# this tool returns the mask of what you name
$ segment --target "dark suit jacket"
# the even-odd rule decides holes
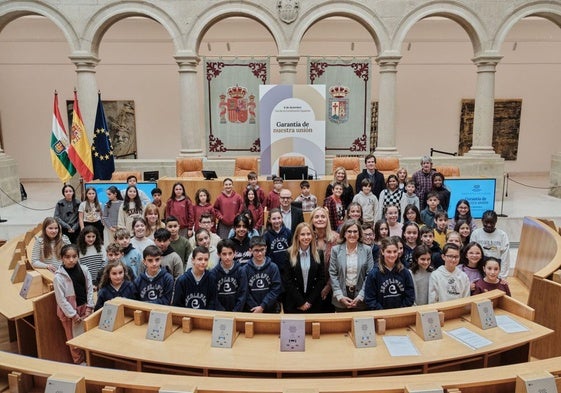
[[[382,173],[375,169],[374,178],[374,183],[371,192],[378,198],[379,198],[381,191],[386,188],[384,176]],[[357,195],[361,190],[362,192],[361,183],[363,179],[369,178],[367,170],[363,168],[363,171],[357,176],[355,186],[355,188]]]
[[[306,313],[316,313],[321,312],[321,292],[325,284],[323,263],[316,262],[311,255],[306,291],[304,293],[304,287],[302,271],[300,261],[300,257],[298,254],[298,259],[296,264],[287,268],[283,277],[283,285],[285,289],[285,298],[283,303],[284,313],[303,313],[297,308],[308,301],[312,306]]]
[[[291,206],[291,234],[293,235],[298,224],[302,222],[304,222],[303,210],[294,206]]]

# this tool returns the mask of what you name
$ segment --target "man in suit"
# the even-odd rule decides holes
[[[383,174],[376,169],[376,157],[372,154],[368,154],[365,158],[365,164],[366,168],[359,174],[356,179],[355,190],[358,195],[362,187],[361,183],[363,179],[370,179],[372,184],[372,188],[371,192],[378,198],[382,190],[386,188]]]
[[[280,193],[280,208],[285,226],[291,230],[291,234],[295,233],[296,226],[300,223],[304,221],[303,213],[302,209],[296,207],[291,205],[292,199],[292,192],[288,189],[282,189]]]

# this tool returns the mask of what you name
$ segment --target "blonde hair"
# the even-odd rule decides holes
[[[160,213],[158,208],[155,204],[151,203],[148,203],[145,208],[144,213],[144,218],[146,222],[146,237],[150,236],[155,231],[160,228],[164,228],[164,226],[161,220]],[[152,227],[148,221],[147,215],[154,212],[157,214],[157,218],[156,223],[154,227]]]
[[[338,183],[342,184],[344,189],[348,187],[350,187],[349,186],[346,169],[342,166],[341,166],[334,168],[333,175],[334,178],[330,185],[334,186],[337,182]],[[343,181],[342,182],[338,182],[336,179],[336,173],[338,172],[340,171],[344,172],[345,176]]]
[[[336,232],[332,230],[329,217],[329,213],[326,208],[319,206],[312,210],[310,216],[309,223],[311,227],[314,234],[317,235],[317,231],[313,223],[313,217],[321,210],[326,216],[325,240],[326,243],[330,243],[334,242],[338,240],[339,236]]]
[[[296,228],[292,240],[292,246],[288,248],[289,260],[292,267],[296,265],[298,259],[299,249],[300,249],[299,245],[298,238],[300,234],[304,228],[308,228],[313,236],[314,232],[311,224],[305,222],[301,222]],[[320,259],[319,254],[317,250],[315,241],[311,241],[310,246],[310,255],[316,263],[320,264]]]

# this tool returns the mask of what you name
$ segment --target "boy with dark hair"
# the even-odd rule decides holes
[[[245,310],[254,313],[276,313],[280,312],[280,305],[278,299],[282,292],[281,279],[280,273],[278,267],[265,255],[267,246],[264,238],[260,236],[255,236],[250,239],[250,247],[253,257],[249,260],[244,268],[246,274],[248,286],[248,291]]]
[[[219,241],[222,240],[217,234],[213,232],[214,226],[215,226],[214,217],[211,213],[205,212],[200,215],[198,225],[199,229],[202,228],[206,229],[210,235],[210,245],[214,248],[216,248]],[[192,250],[196,245],[195,233],[194,235],[188,239]]]
[[[162,253],[161,262],[161,266],[163,267],[176,279],[184,273],[184,267],[181,258],[174,250],[170,245],[171,241],[171,235],[170,231],[164,228],[160,228],[155,231],[154,235],[154,239],[155,245],[159,248]]]
[[[358,202],[361,206],[363,215],[362,216],[363,223],[368,223],[373,224],[375,220],[375,216],[378,209],[378,199],[372,192],[372,183],[370,179],[364,178],[360,184],[360,192],[357,192],[353,198],[353,202]]]
[[[158,209],[161,218],[165,216],[165,209],[166,205],[162,200],[161,195],[162,197],[162,191],[160,188],[156,187],[156,188],[152,189],[151,193],[152,197],[152,202]]]
[[[310,212],[317,207],[317,197],[310,193],[310,183],[306,180],[300,181],[301,194],[294,201],[302,204],[302,211],[306,212]]]
[[[137,297],[141,301],[157,304],[169,305],[171,301],[173,292],[174,282],[173,276],[160,266],[161,258],[161,251],[156,245],[148,245],[143,252],[143,262],[145,266],[145,272],[141,273],[134,281]]]
[[[216,292],[215,309],[219,311],[229,311],[240,312],[244,310],[247,296],[247,277],[245,273],[245,268],[238,262],[234,262],[235,244],[231,239],[220,240],[217,247],[219,258],[219,263],[212,269],[211,273],[216,284]]]
[[[448,217],[446,211],[437,211],[434,217],[435,221],[434,236],[434,240],[438,243],[441,248],[446,244],[446,236],[448,232]]]
[[[255,192],[260,204],[264,204],[266,200],[265,192],[263,190],[258,184],[258,174],[252,171],[247,174],[248,183],[243,193],[243,197],[245,201],[247,191],[250,187],[251,188],[255,189]]]
[[[431,253],[431,264],[435,270],[437,268],[444,264],[442,257],[442,251],[439,245],[434,240],[434,229],[430,228],[426,226],[422,226],[419,230],[419,234],[422,244],[426,245],[430,249]]]
[[[214,309],[214,305],[216,285],[212,275],[206,270],[210,254],[208,248],[201,246],[196,246],[192,255],[193,267],[179,277],[175,284],[172,305],[177,306],[196,309]]]
[[[436,212],[440,210],[439,207],[440,202],[437,193],[432,191],[427,194],[426,207],[421,212],[421,218],[425,225],[431,228],[435,228],[435,216]]]
[[[167,229],[170,233],[170,245],[174,250],[180,257],[182,261],[184,269],[188,260],[188,258],[192,251],[192,247],[188,239],[183,236],[179,235],[180,228],[180,224],[177,218],[173,216],[168,216],[164,221]]]
[[[264,205],[269,211],[274,208],[280,208],[280,193],[283,187],[283,179],[278,176],[273,176],[273,188],[268,194]]]
[[[470,296],[470,281],[467,275],[457,267],[460,259],[460,249],[456,244],[446,243],[443,250],[444,265],[432,272],[429,279],[429,303],[434,303],[462,298]]]

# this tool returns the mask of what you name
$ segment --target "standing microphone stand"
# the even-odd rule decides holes
[[[504,199],[506,197],[508,197],[508,187],[509,173],[507,173],[503,175],[503,191],[501,201],[501,207],[500,214],[498,214],[498,217],[508,217],[508,215],[504,214],[503,215]]]

